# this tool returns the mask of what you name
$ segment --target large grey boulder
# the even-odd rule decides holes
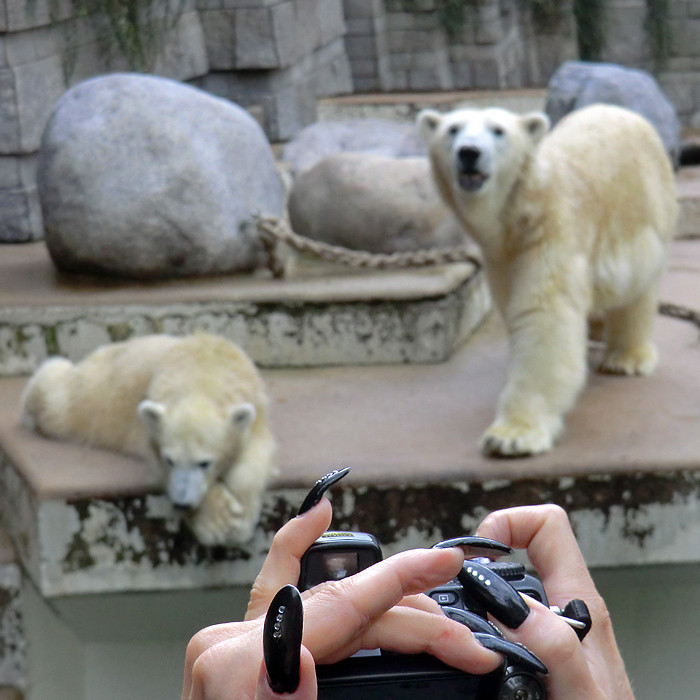
[[[317,122],[308,126],[299,132],[284,148],[283,159],[291,163],[296,174],[308,169],[324,158],[337,153],[354,152],[390,157],[408,157],[426,154],[426,149],[414,123],[407,123],[375,118]]]
[[[281,216],[283,209],[281,187],[269,143],[257,122],[237,105],[181,83],[159,77],[130,74],[112,74],[86,81],[68,91],[58,102],[46,128],[39,152],[38,184],[48,249],[55,264],[65,271],[98,273],[145,279],[208,275],[252,270],[265,259],[252,219],[255,214]]]
[[[665,96],[655,79],[646,72],[613,64],[570,61],[565,63],[555,72],[550,81],[545,109],[553,125],[569,112],[594,103],[603,103],[626,107],[644,116],[655,126],[674,165],[678,163],[680,148],[680,125],[674,106]]]
[[[395,158],[357,153],[343,153],[329,156],[298,176],[291,191],[288,206],[290,224],[297,233],[313,239],[353,249],[382,253],[461,245],[465,243],[465,236],[445,205],[441,202],[433,184],[427,157]]]

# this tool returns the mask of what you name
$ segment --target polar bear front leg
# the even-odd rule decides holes
[[[482,437],[481,450],[488,457],[522,457],[549,451],[563,428],[563,416],[573,405],[586,380],[586,342],[587,326],[585,314],[573,309],[545,309],[522,314],[509,328],[510,356],[507,384],[500,397],[496,418]]]
[[[270,479],[276,471],[275,466],[276,444],[269,430],[258,426],[236,463],[223,478],[224,482],[229,490],[244,506],[243,512],[237,520],[230,522],[229,541],[244,542],[252,538],[259,519],[264,493]]]
[[[229,543],[232,524],[237,524],[241,519],[244,513],[244,508],[240,501],[221,483],[216,483],[211,488],[198,508],[189,519],[189,525],[200,543],[210,546],[220,545]]]
[[[607,313],[605,318],[606,344],[605,358],[598,369],[603,373],[626,375],[650,375],[656,367],[658,360],[658,353],[652,340],[653,326],[658,304],[657,284],[656,283],[634,302],[626,307]]]

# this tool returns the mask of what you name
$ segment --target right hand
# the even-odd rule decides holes
[[[538,601],[527,598],[531,611],[525,621],[514,631],[500,626],[507,639],[524,644],[546,664],[550,673],[545,680],[548,691],[548,700],[635,700],[615,638],[609,612],[591,577],[564,510],[554,505],[518,507],[494,512],[487,516],[476,532],[480,536],[492,538],[517,549],[526,549],[530,560],[540,576],[550,603],[562,608],[571,600],[577,598],[587,603],[592,619],[591,630],[581,643],[568,624]]]

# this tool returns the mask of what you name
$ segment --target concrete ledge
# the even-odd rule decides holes
[[[290,279],[272,280],[263,275],[184,280],[153,284],[84,277],[67,277],[56,272],[42,243],[4,248],[0,268],[0,376],[28,374],[47,356],[59,354],[77,361],[102,344],[154,332],[185,334],[202,328],[240,343],[257,363],[264,367],[437,362],[446,361],[482,321],[491,305],[483,273],[466,264],[410,270],[349,272],[323,268]]]
[[[0,700],[21,700],[22,695],[21,690],[25,685],[25,642],[23,620],[21,606],[22,574],[16,554],[7,532],[0,527]]]
[[[44,596],[131,590],[166,590],[252,583],[275,531],[294,514],[314,479],[336,467],[352,465],[351,475],[333,490],[337,527],[373,531],[388,553],[469,532],[493,508],[554,501],[568,510],[590,565],[603,566],[700,562],[700,402],[698,325],[660,315],[655,329],[662,359],[655,375],[648,378],[624,378],[592,374],[588,386],[567,420],[567,432],[553,452],[530,460],[486,460],[477,453],[478,438],[491,420],[506,373],[507,343],[501,324],[492,316],[447,362],[437,364],[264,370],[263,374],[271,396],[273,428],[280,444],[280,476],[267,495],[262,518],[253,543],[241,550],[203,547],[187,532],[159,489],[159,478],[147,465],[115,455],[46,440],[17,426],[16,409],[24,378],[0,379],[0,486],[0,510],[24,567]],[[693,309],[700,295],[700,242],[676,241],[661,292],[661,300]],[[590,364],[594,368],[600,348],[590,345]]]

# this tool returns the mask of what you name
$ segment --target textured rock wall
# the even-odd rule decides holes
[[[176,24],[164,34],[148,72],[190,82],[247,107],[256,107],[270,139],[288,138],[316,117],[316,98],[351,91],[352,83],[343,40],[345,29],[341,0],[187,0]],[[99,42],[95,24],[88,19],[72,16],[73,6],[70,0],[0,0],[0,242],[20,242],[36,240],[44,235],[36,187],[36,156],[42,133],[56,101],[70,87],[100,73],[128,70],[132,67],[120,52],[105,53]],[[182,0],[170,0],[172,17]]]

